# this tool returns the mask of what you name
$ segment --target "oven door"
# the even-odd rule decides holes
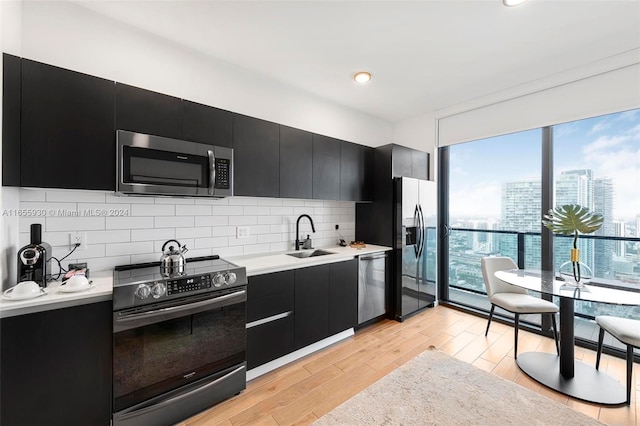
[[[200,197],[221,197],[233,195],[232,180],[233,174],[232,165],[233,149],[161,137],[118,130],[117,135],[118,144],[117,161],[117,191],[126,194],[143,194],[176,195]]]
[[[179,421],[239,392],[246,387],[246,305],[246,288],[241,287],[230,290],[165,302],[133,309],[114,312],[113,373],[114,424],[155,424],[155,418],[168,423]]]

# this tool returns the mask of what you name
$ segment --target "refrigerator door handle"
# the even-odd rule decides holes
[[[414,246],[415,256],[417,260],[419,257],[419,250],[420,242],[419,238],[420,236],[419,225],[420,227],[419,214],[418,205],[416,204],[414,212],[414,225],[416,230],[416,234],[415,236],[416,240],[416,244]]]
[[[418,257],[419,259],[422,255],[424,247],[425,239],[425,230],[424,226],[425,226],[423,213],[420,205],[418,205],[419,230],[418,235],[420,236],[419,247]]]

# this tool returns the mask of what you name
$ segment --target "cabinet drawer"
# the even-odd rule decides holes
[[[247,322],[250,322],[265,318],[282,313],[294,310],[294,271],[287,271],[249,277],[248,284]]]
[[[247,364],[249,370],[292,352],[294,349],[294,317],[291,315],[280,319],[247,329]]]

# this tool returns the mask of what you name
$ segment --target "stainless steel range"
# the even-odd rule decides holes
[[[113,307],[113,425],[152,425],[174,424],[242,391],[246,385],[246,269],[213,256],[200,258],[188,259],[182,275],[166,277],[160,273],[159,263],[119,266],[114,272]]]

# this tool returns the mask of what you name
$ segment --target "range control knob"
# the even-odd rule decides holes
[[[233,272],[228,272],[224,274],[224,276],[226,284],[231,285],[235,283],[237,278],[235,273]]]
[[[153,297],[153,298],[157,299],[164,295],[166,291],[166,286],[163,282],[158,282],[153,285],[151,292]]]
[[[151,293],[151,287],[147,284],[140,284],[137,288],[135,292],[135,295],[141,299],[146,299]]]
[[[225,283],[225,279],[223,275],[220,273],[218,273],[213,276],[213,285],[216,287],[220,287]]]

